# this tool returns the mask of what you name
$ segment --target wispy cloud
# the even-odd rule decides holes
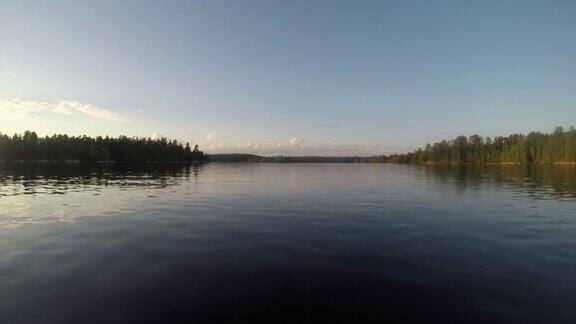
[[[25,75],[23,74],[12,72],[13,73],[9,73],[9,77],[13,80],[23,80],[25,77]]]
[[[17,98],[0,98],[0,119],[4,119],[14,121],[18,121],[26,118],[35,113],[49,113],[69,115],[73,115],[78,114],[88,116],[93,118],[116,122],[129,122],[127,120],[116,113],[107,109],[76,101],[71,100],[53,101],[36,101],[24,100]]]
[[[279,155],[290,156],[369,156],[396,153],[403,153],[413,150],[413,148],[396,146],[374,145],[333,144],[309,144],[305,146],[296,146],[284,145],[280,143],[252,143],[240,144],[228,143],[226,144],[211,144],[207,146],[201,146],[201,149],[211,154],[224,153],[248,153],[269,156],[275,156]]]
[[[290,146],[295,147],[302,147],[306,144],[306,140],[302,138],[297,137],[293,137],[289,142]]]
[[[225,143],[221,144],[211,143],[200,148],[211,154],[220,153],[248,153],[269,156],[281,155],[290,156],[309,156],[313,155],[330,156],[366,156],[407,152],[414,149],[411,147],[383,145],[375,144],[358,145],[350,144],[324,144],[308,143],[304,138],[298,137],[293,137],[286,143],[255,143],[251,142],[243,143]]]
[[[155,132],[150,135],[150,137],[151,139],[156,140],[164,138],[168,138],[167,137],[157,132]]]
[[[216,132],[212,131],[208,133],[207,132],[206,137],[207,141],[210,143],[214,141],[215,133]]]

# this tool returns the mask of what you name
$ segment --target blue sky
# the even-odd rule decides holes
[[[68,134],[150,136],[154,134],[198,143],[209,152],[252,152],[268,154],[367,154],[403,151],[441,139],[477,133],[490,136],[576,125],[576,1],[151,1],[5,1],[0,1],[0,132],[11,133],[31,129],[47,135],[58,131]]]

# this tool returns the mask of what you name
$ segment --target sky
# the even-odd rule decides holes
[[[52,133],[165,137],[196,143],[206,152],[245,152],[272,155],[366,155],[408,151],[434,141],[472,134],[492,136],[537,130],[550,131],[556,126],[576,126],[576,1],[335,1],[217,1],[50,1],[0,0],[0,132],[10,134],[31,129],[44,136]]]

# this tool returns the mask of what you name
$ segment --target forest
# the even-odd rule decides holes
[[[567,130],[557,126],[552,133],[532,132],[526,135],[522,134],[484,138],[478,135],[460,136],[452,140],[445,140],[426,146],[410,153],[360,157],[292,156],[263,156],[251,154],[218,154],[208,155],[198,150],[197,144],[192,150],[189,143],[183,144],[175,140],[128,137],[97,137],[58,135],[39,137],[35,132],[29,131],[11,136],[0,133],[0,161],[69,161],[90,162],[103,161],[126,162],[173,162],[177,161],[218,162],[306,163],[378,163],[429,164],[531,164],[576,163],[576,131],[573,126]]]
[[[51,161],[62,162],[66,161],[87,162],[100,162],[104,161],[123,162],[182,162],[187,161],[204,162],[207,158],[203,152],[199,151],[197,145],[192,150],[189,143],[183,144],[175,140],[128,137],[124,136],[114,137],[103,137],[99,136],[95,138],[84,136],[71,136],[58,134],[44,137],[39,137],[34,131],[27,131],[22,134],[15,134],[11,136],[0,133],[0,160],[8,162],[15,161]]]
[[[277,163],[370,163],[435,164],[541,164],[564,163],[576,163],[576,131],[573,126],[566,130],[561,127],[556,127],[552,133],[531,132],[527,135],[521,134],[515,134],[508,136],[488,137],[484,138],[478,135],[473,135],[469,137],[460,136],[452,140],[444,140],[438,143],[430,144],[413,152],[406,153],[363,157],[333,157],[311,156],[272,156],[268,157],[251,154],[218,154],[209,156],[209,162],[254,162]]]
[[[427,144],[425,148],[409,153],[367,157],[357,159],[357,162],[370,163],[402,163],[421,164],[425,163],[444,164],[486,164],[490,163],[499,164],[535,164],[576,163],[576,131],[574,126],[567,130],[557,126],[552,133],[531,132],[527,135],[521,134],[515,134],[505,137],[484,138],[478,135],[473,135],[469,137],[460,136],[452,140],[446,140],[432,144]]]

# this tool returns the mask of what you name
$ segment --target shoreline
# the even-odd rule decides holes
[[[31,160],[25,161],[21,160],[15,161],[6,161],[0,160],[0,164],[19,164],[23,165],[28,164],[67,164],[71,165],[82,164],[141,164],[203,164],[209,162],[201,161],[84,161],[72,160],[60,161],[38,160]]]
[[[327,163],[332,164],[338,163],[347,164],[399,164],[414,165],[437,166],[480,166],[489,165],[512,166],[524,166],[528,165],[533,166],[576,166],[576,162],[564,162],[528,163],[506,162],[468,163],[458,163],[450,162],[446,163],[438,162],[409,163],[387,162],[373,162],[351,161],[326,161],[303,161],[299,159],[306,157],[288,157],[296,160],[292,161],[288,160],[278,161],[88,161],[70,160],[60,161],[38,160],[30,160],[26,161],[22,160],[12,161],[8,161],[0,160],[0,164],[16,164],[20,165],[33,164],[65,164],[69,165],[92,164],[112,165],[117,164],[149,164],[153,165],[162,164],[195,164],[218,163],[257,163],[280,164],[300,163],[309,164]],[[329,159],[335,157],[319,157]]]

